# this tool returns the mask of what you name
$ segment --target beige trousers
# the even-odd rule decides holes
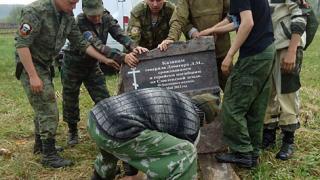
[[[264,122],[265,126],[271,125],[271,124],[280,126],[285,126],[298,124],[299,120],[298,116],[299,112],[299,103],[300,105],[299,96],[299,91],[291,93],[285,94],[281,94],[281,62],[287,53],[287,49],[280,49],[282,50],[277,50],[274,68],[272,76],[272,90],[271,95],[269,99],[268,105]]]

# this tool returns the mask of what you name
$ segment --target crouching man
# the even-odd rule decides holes
[[[172,179],[187,180],[197,179],[197,153],[195,145],[199,134],[200,125],[208,117],[212,117],[218,112],[218,108],[217,104],[218,98],[210,94],[206,94],[194,96],[192,99],[180,93],[160,88],[149,88],[145,89],[141,89],[104,99],[93,108],[89,114],[88,129],[89,134],[96,143],[100,150],[94,165],[95,170],[92,179],[113,179],[116,174],[116,166],[119,159],[139,170],[145,173],[149,179]]]

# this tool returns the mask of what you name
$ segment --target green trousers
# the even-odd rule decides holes
[[[119,159],[127,163],[146,174],[150,180],[162,180],[166,179],[175,180],[192,180],[197,178],[197,154],[195,146],[188,141],[177,138],[166,133],[162,133],[157,131],[145,130],[137,137],[123,142],[116,141],[109,138],[102,131],[96,127],[95,121],[89,118],[88,125],[88,131],[93,140],[94,140],[101,151],[97,157],[94,166],[95,169],[101,177],[112,180],[115,177],[117,160]]]
[[[226,142],[232,152],[253,152],[253,156],[259,156],[262,140],[263,122],[271,88],[271,74],[275,52],[274,45],[271,45],[260,53],[255,55],[239,59],[233,68],[226,85],[223,103],[222,106],[222,112],[224,136]]]
[[[61,75],[61,80],[63,87],[63,120],[68,123],[74,124],[80,122],[80,113],[79,102],[80,88],[83,83],[89,94],[92,100],[96,103],[110,96],[106,85],[106,81],[105,77],[96,61],[84,59],[82,56],[74,55],[66,53],[64,63],[62,64]]]
[[[43,91],[40,93],[32,93],[30,85],[29,77],[25,70],[22,71],[20,78],[20,80],[30,103],[33,109],[35,114],[34,121],[35,130],[35,134],[40,135],[42,139],[54,138],[56,133],[59,117],[57,105],[55,97],[55,93],[51,75],[49,68],[46,69],[36,64],[34,65],[39,76],[43,83]]]

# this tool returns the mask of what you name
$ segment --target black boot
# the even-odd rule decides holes
[[[219,163],[232,163],[238,165],[240,167],[247,168],[251,168],[253,167],[252,158],[252,154],[251,152],[245,153],[236,152],[234,153],[225,153],[216,155],[215,157]]]
[[[133,167],[129,164],[125,162],[123,162],[123,168],[125,176],[134,176],[138,174],[138,169],[137,169]]]
[[[41,136],[36,134],[35,137],[35,143],[33,147],[33,154],[38,154],[42,153],[42,142],[40,137]]]
[[[96,170],[94,170],[92,176],[91,175],[91,180],[108,180],[116,178],[115,177],[114,175],[114,177],[110,177],[104,178],[99,175]]]
[[[69,146],[74,146],[79,143],[79,139],[78,141],[79,137],[78,134],[77,123],[68,123],[69,130],[68,134],[68,138],[67,143]]]
[[[277,153],[276,157],[277,159],[286,160],[290,159],[293,155],[294,151],[294,132],[287,131],[283,131],[283,135],[282,144],[280,151]]]
[[[273,148],[275,145],[276,133],[276,129],[264,129],[263,132],[263,136],[262,149],[264,149]]]
[[[43,166],[48,167],[57,168],[69,166],[73,165],[72,161],[70,160],[63,159],[63,158],[59,156],[55,148],[55,139],[45,139],[47,140],[42,140],[43,156],[42,162]]]
[[[91,180],[106,180],[106,179],[101,177],[96,171],[95,169],[91,178]]]
[[[33,149],[33,154],[41,154],[42,152],[42,142],[40,137],[41,137],[40,135],[36,134],[35,137],[35,143]],[[62,152],[64,149],[60,146],[55,146],[55,147],[57,151],[58,152]]]

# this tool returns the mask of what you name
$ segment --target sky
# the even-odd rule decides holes
[[[0,0],[0,4],[28,4],[36,0]]]

